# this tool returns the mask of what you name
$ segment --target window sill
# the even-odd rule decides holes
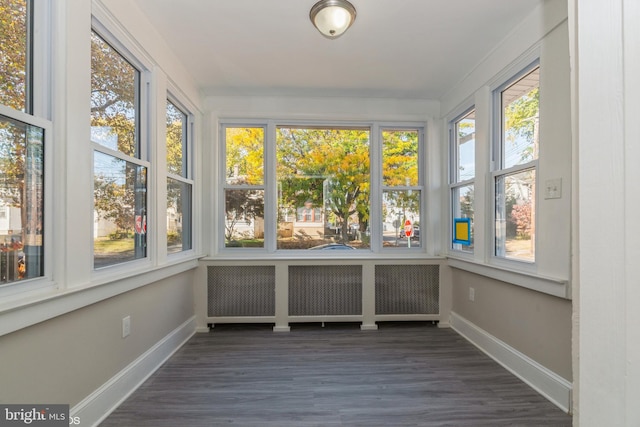
[[[445,257],[428,255],[423,252],[416,252],[408,250],[404,250],[396,252],[392,251],[381,253],[376,253],[369,251],[351,251],[333,250],[331,251],[310,251],[314,254],[310,254],[304,251],[291,251],[274,253],[256,252],[252,253],[248,252],[239,252],[235,253],[225,252],[212,256],[203,257],[200,261],[236,261],[240,260],[255,261],[306,261],[339,260],[345,262],[358,262],[372,260],[445,260]]]
[[[542,276],[537,274],[484,264],[464,259],[448,257],[448,263],[450,267],[466,271],[536,291],[547,294],[566,299],[571,299],[571,290],[569,280]]]
[[[175,263],[143,271],[113,280],[62,289],[54,289],[36,294],[29,293],[22,298],[0,305],[0,336],[2,336],[87,306],[130,291],[183,272],[196,268],[198,264],[198,258],[193,258],[180,263]]]

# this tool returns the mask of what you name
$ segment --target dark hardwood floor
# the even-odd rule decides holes
[[[242,427],[335,426],[457,426],[571,426],[571,418],[450,329],[440,329],[428,323],[380,323],[378,331],[361,331],[358,324],[328,324],[324,327],[318,324],[294,324],[290,333],[273,333],[270,325],[216,325],[209,334],[197,334],[127,400],[103,422],[100,426],[157,427],[238,426]]]

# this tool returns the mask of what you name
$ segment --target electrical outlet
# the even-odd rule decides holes
[[[131,329],[131,321],[130,316],[125,316],[127,317],[122,318],[122,338],[125,338],[130,335]]]
[[[475,289],[471,287],[469,289],[469,300],[471,301],[475,301]]]

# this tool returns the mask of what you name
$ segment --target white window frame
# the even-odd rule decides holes
[[[0,114],[14,120],[44,129],[44,201],[43,260],[44,268],[42,276],[35,278],[17,281],[0,286],[0,299],[3,303],[12,304],[14,301],[55,289],[53,242],[55,234],[55,228],[53,222],[53,152],[54,141],[53,136],[53,124],[51,120],[51,94],[52,90],[51,79],[52,65],[51,40],[52,0],[31,0],[30,9],[32,22],[26,24],[40,31],[30,31],[29,50],[28,54],[31,65],[29,70],[30,100],[26,113],[0,104]]]
[[[168,168],[165,167],[166,177],[190,186],[191,191],[190,210],[189,214],[190,218],[189,224],[190,228],[190,239],[191,247],[187,249],[183,249],[180,251],[166,255],[172,258],[177,258],[187,254],[192,255],[195,251],[195,230],[194,226],[195,200],[195,184],[194,175],[195,171],[194,162],[195,158],[194,153],[195,117],[193,112],[194,108],[188,107],[188,103],[182,101],[179,97],[173,94],[178,91],[170,88],[167,92],[166,100],[171,103],[186,116],[186,135],[183,136],[183,150],[186,154],[183,158],[183,162],[187,162],[184,168],[184,175],[179,175],[168,172]],[[168,182],[167,180],[164,187],[168,187]],[[164,211],[166,220],[166,208]],[[166,147],[166,137],[165,142]]]
[[[267,159],[273,158],[275,167],[275,135],[273,139],[273,145],[267,142],[270,138],[270,132],[275,132],[275,128],[270,123],[257,121],[225,121],[219,126],[220,156],[219,168],[220,172],[220,190],[218,196],[217,212],[220,220],[217,246],[220,251],[233,253],[238,252],[247,253],[256,252],[260,253],[275,251],[275,234],[268,225],[268,220],[271,216],[269,212],[271,206],[270,199],[276,200],[275,193],[269,189],[268,177],[273,175],[268,171],[272,169],[268,166],[271,162]],[[225,195],[227,190],[248,190],[263,191],[264,197],[263,202],[265,229],[264,243],[262,248],[235,248],[226,246],[226,210]],[[259,185],[235,185],[227,183],[226,172],[226,132],[227,128],[262,128],[264,133],[263,144],[263,183]]]
[[[376,244],[372,246],[372,251],[377,252],[383,251],[387,253],[426,252],[429,237],[428,232],[427,197],[426,184],[426,160],[425,124],[404,124],[396,125],[388,123],[376,124],[377,132],[377,138],[372,138],[372,144],[376,142],[374,153],[380,152],[379,161],[374,162],[377,167],[372,167],[370,173],[372,182],[379,183],[379,190],[374,193],[376,186],[372,185],[371,218],[380,229],[376,230],[376,238],[370,240]],[[418,191],[420,195],[420,204],[419,208],[420,226],[419,242],[421,246],[404,248],[392,247],[383,247],[382,213],[381,209],[384,191]],[[393,186],[385,186],[383,180],[383,149],[384,143],[382,135],[384,131],[410,131],[414,130],[418,132],[418,181],[416,185]],[[374,161],[376,156],[372,156],[372,166]],[[373,208],[378,205],[378,209]]]
[[[93,15],[91,31],[95,33],[115,51],[139,72],[137,131],[138,131],[138,157],[133,157],[111,149],[90,140],[92,152],[91,156],[92,180],[94,176],[94,153],[99,152],[133,164],[147,168],[146,205],[147,209],[146,222],[146,253],[145,257],[113,264],[95,269],[95,258],[93,231],[94,225],[91,221],[91,268],[93,280],[100,280],[115,274],[137,271],[141,269],[150,269],[156,257],[157,251],[157,236],[156,227],[158,215],[155,208],[155,193],[157,172],[152,169],[151,156],[151,131],[154,121],[151,114],[152,84],[152,77],[153,63],[135,46],[123,35],[118,36],[119,32],[111,29],[113,25],[105,25],[102,20]],[[91,212],[94,213],[93,200],[93,183],[91,189]]]
[[[477,174],[479,169],[474,157],[474,178],[459,181],[457,171],[460,165],[458,141],[456,133],[457,124],[472,112],[476,113],[476,105],[471,105],[463,110],[463,112],[457,115],[449,123],[448,129],[449,131],[449,219],[449,237],[448,246],[449,250],[459,255],[471,257],[474,253],[475,243],[475,236],[472,236],[474,248],[465,250],[462,244],[457,244],[453,242],[454,213],[456,201],[454,197],[455,192],[463,187],[470,186],[474,187],[474,197],[475,195],[475,183]],[[474,218],[473,222],[475,223],[475,202],[474,205]],[[477,126],[474,132],[474,135],[477,131]],[[477,148],[475,145],[474,152]]]
[[[534,171],[535,175],[536,191],[533,195],[536,201],[535,223],[534,248],[537,248],[538,222],[539,182],[539,176],[538,169],[539,159],[537,158],[525,163],[515,165],[508,168],[503,168],[504,160],[504,148],[503,113],[501,95],[504,90],[540,66],[540,60],[537,56],[534,61],[529,61],[526,65],[521,67],[498,85],[492,88],[492,110],[493,114],[492,127],[490,186],[491,201],[489,209],[491,209],[491,223],[490,262],[496,266],[535,273],[537,268],[537,258],[535,250],[533,261],[510,258],[497,255],[496,216],[496,206],[497,202],[496,183],[499,178],[530,170]]]
[[[432,243],[433,236],[428,236],[430,217],[426,208],[427,198],[426,141],[425,134],[426,122],[389,122],[367,121],[343,122],[336,120],[318,121],[276,120],[270,119],[260,120],[229,118],[219,118],[218,126],[219,155],[216,194],[214,207],[216,220],[214,246],[217,253],[225,256],[270,257],[276,258],[285,257],[316,258],[320,257],[367,258],[374,254],[382,254],[386,257],[424,257]],[[346,254],[341,251],[310,251],[289,249],[277,250],[277,236],[276,212],[277,208],[276,155],[276,130],[279,126],[335,128],[370,128],[370,183],[371,187],[370,204],[370,223],[371,233],[370,248],[350,252]],[[420,215],[421,235],[419,248],[383,248],[381,215],[382,197],[382,130],[417,130],[419,134],[419,181],[418,186],[388,187],[393,190],[416,190],[421,192]],[[228,188],[264,190],[265,228],[264,248],[241,248],[225,247],[225,209],[224,192]],[[264,129],[264,185],[246,186],[229,186],[226,182],[226,150],[225,135],[226,129],[237,127],[259,127]]]
[[[52,124],[49,120],[35,116],[0,105],[0,114],[14,120],[44,129],[44,216],[43,245],[44,271],[42,276],[35,278],[22,280],[0,285],[0,299],[4,301],[9,301],[14,297],[22,297],[26,292],[41,290],[44,288],[52,288],[55,286],[52,275],[53,269],[53,247],[52,243],[53,229],[52,221],[53,215],[52,179],[51,172],[52,156],[53,152],[52,147]]]

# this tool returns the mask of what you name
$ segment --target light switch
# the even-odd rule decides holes
[[[558,199],[562,197],[562,181],[561,177],[556,179],[552,179],[545,182],[545,186],[544,197],[546,199]]]

